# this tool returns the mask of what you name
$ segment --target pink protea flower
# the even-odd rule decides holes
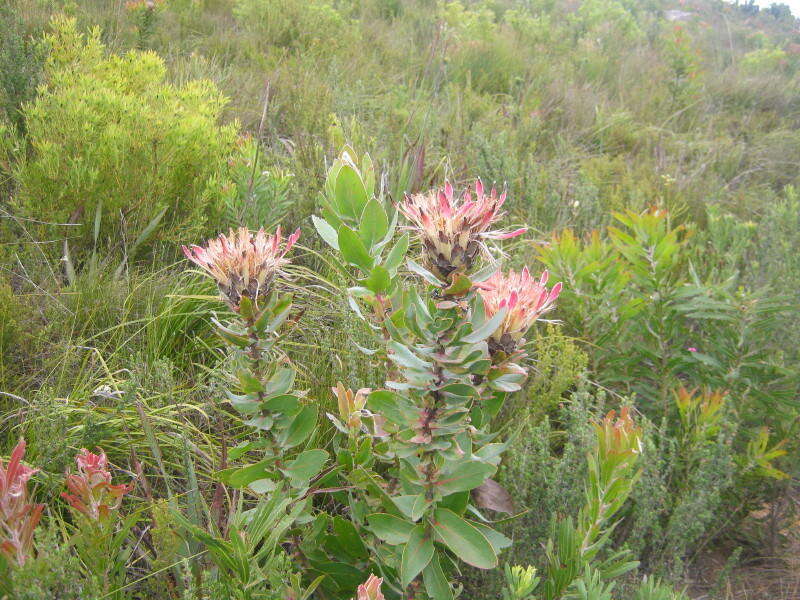
[[[448,181],[442,190],[432,190],[424,194],[406,195],[403,202],[398,205],[398,209],[411,223],[411,228],[416,231],[425,249],[425,263],[439,277],[445,279],[452,273],[458,271],[468,271],[472,266],[477,255],[482,252],[487,253],[485,239],[505,239],[514,237],[526,232],[524,228],[509,232],[490,230],[491,226],[505,214],[500,210],[506,199],[505,191],[498,196],[494,188],[487,195],[479,178],[475,185],[475,198],[468,188],[460,199],[455,199],[453,186]]]
[[[490,352],[502,351],[510,354],[515,351],[526,332],[541,315],[552,308],[562,289],[562,283],[556,283],[549,291],[546,286],[548,279],[548,271],[544,271],[538,280],[531,276],[526,266],[520,273],[510,270],[507,275],[498,271],[480,285],[479,291],[484,302],[486,317],[490,318],[502,309],[508,307],[507,313],[501,324],[489,339]]]
[[[233,311],[238,311],[241,299],[244,295],[254,301],[269,293],[273,279],[289,261],[285,256],[300,237],[299,227],[283,244],[280,225],[274,235],[268,235],[262,227],[253,235],[247,228],[242,227],[235,231],[231,229],[227,237],[221,233],[217,238],[209,240],[205,248],[200,246],[181,247],[187,258],[205,270],[216,280],[223,298]]]
[[[12,452],[9,462],[6,466],[0,460],[0,552],[18,565],[23,565],[31,552],[33,543],[33,533],[40,520],[44,504],[32,504],[28,502],[27,482],[38,470],[22,465],[26,444],[21,439]]]
[[[61,495],[73,508],[93,521],[106,521],[113,510],[119,508],[124,495],[133,489],[133,485],[112,485],[111,478],[105,453],[101,449],[99,454],[94,454],[83,448],[75,458],[78,468],[78,474],[68,474],[65,483],[70,493],[63,492]]]
[[[385,600],[384,596],[381,591],[381,586],[384,579],[376,577],[374,574],[370,574],[370,575],[366,582],[358,586],[356,600]]]

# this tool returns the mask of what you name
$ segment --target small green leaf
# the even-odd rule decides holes
[[[291,484],[295,487],[305,487],[310,479],[318,474],[327,460],[329,454],[325,451],[320,449],[313,449],[301,453],[296,458],[289,462],[285,468],[281,469],[284,475],[290,478]]]
[[[453,595],[452,590],[444,573],[440,564],[438,555],[434,555],[428,565],[423,572],[423,579],[426,591],[431,600],[453,600]]]
[[[245,370],[241,370],[238,375],[241,390],[246,394],[255,394],[264,391],[264,385],[253,375]]]
[[[462,397],[477,397],[478,395],[477,389],[470,385],[461,383],[451,383],[439,388],[440,392],[446,393]]]
[[[347,164],[343,164],[336,175],[335,190],[335,199],[339,209],[343,215],[356,221],[360,216],[368,200],[366,188],[360,176],[354,168]]]
[[[495,314],[494,316],[461,340],[466,343],[476,343],[484,340],[492,335],[498,328],[505,318],[508,309],[504,307]]]
[[[411,533],[414,528],[413,524],[396,516],[385,513],[376,513],[366,517],[372,531],[378,538],[391,545],[396,545],[403,544],[407,542]]]
[[[405,232],[395,244],[387,255],[383,265],[390,273],[394,273],[400,265],[409,247],[409,234]]]
[[[485,463],[470,461],[456,465],[451,471],[444,474],[436,483],[438,491],[445,496],[453,493],[475,489],[494,473],[496,467]]]
[[[245,425],[264,431],[267,431],[271,429],[274,423],[274,418],[270,415],[258,415],[251,418],[244,422]]]
[[[462,273],[457,273],[451,278],[455,280],[442,292],[448,296],[463,296],[472,288],[472,282],[469,277],[468,277]]]
[[[319,235],[327,244],[337,251],[340,250],[337,231],[326,220],[312,215],[312,222]]]
[[[299,408],[299,401],[298,397],[292,394],[282,394],[271,397],[260,404],[260,409],[263,410],[275,413],[280,413],[284,415],[290,415],[295,413]]]
[[[476,522],[471,524],[485,536],[492,546],[496,554],[500,554],[500,551],[511,546],[513,541],[501,533],[485,525]]]
[[[361,215],[361,219],[359,229],[359,236],[367,248],[371,248],[385,236],[389,227],[388,217],[385,210],[381,204],[377,199],[373,198],[367,202]]]
[[[369,554],[365,546],[354,525],[348,520],[337,516],[333,518],[333,529],[338,541],[348,554],[357,560],[362,560],[368,558]]]
[[[433,557],[434,549],[432,537],[430,532],[426,531],[426,526],[421,523],[414,527],[404,548],[402,556],[400,572],[402,587],[407,587],[413,580],[429,563]]]
[[[393,423],[402,425],[414,418],[418,411],[414,405],[405,398],[393,392],[386,390],[377,390],[369,394],[367,401],[367,407],[372,411],[384,417]]]
[[[373,260],[370,256],[364,244],[357,234],[347,226],[343,225],[338,232],[338,241],[341,252],[346,261],[350,264],[358,267],[365,273],[369,273],[373,265]]]
[[[389,358],[401,366],[418,370],[425,370],[431,367],[431,363],[421,359],[406,346],[398,342],[391,340],[387,345],[390,352]]]
[[[226,469],[215,474],[215,477],[220,481],[235,488],[241,488],[246,486],[252,482],[264,478],[267,473],[267,469],[271,462],[268,458],[254,464],[239,468]]]
[[[445,283],[440,280],[432,273],[411,259],[406,260],[409,270],[410,270],[424,279],[429,283],[437,287],[444,287]]]
[[[295,376],[295,371],[291,368],[285,367],[277,370],[269,380],[264,388],[265,394],[269,396],[282,395],[287,393],[291,388],[294,382]]]
[[[293,420],[287,429],[283,438],[282,446],[289,448],[296,446],[304,442],[313,431],[316,424],[318,411],[316,406],[309,405],[303,408]]]
[[[496,567],[499,562],[491,544],[484,534],[467,521],[459,517],[450,510],[440,508],[435,510],[433,524],[434,530],[445,545],[463,561],[478,568],[487,569]]]
[[[365,287],[375,294],[386,294],[391,284],[391,279],[389,273],[386,268],[380,265],[375,265],[371,271],[369,277],[363,281],[364,287]]]

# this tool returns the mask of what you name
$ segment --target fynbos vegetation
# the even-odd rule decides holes
[[[800,408],[799,299],[800,39],[795,18],[781,5],[612,0],[190,0],[11,2],[0,12],[0,600],[77,599],[272,600],[669,600],[797,597]]]

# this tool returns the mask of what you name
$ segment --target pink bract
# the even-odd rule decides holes
[[[370,574],[370,575],[366,582],[362,584],[358,587],[356,600],[384,600],[384,596],[381,591],[381,586],[384,579],[376,577],[374,574]]]
[[[489,253],[484,240],[491,239],[506,239],[518,236],[525,232],[524,228],[511,231],[492,230],[491,226],[505,215],[501,210],[506,198],[505,192],[498,195],[494,188],[487,194],[479,178],[475,184],[475,197],[468,188],[460,198],[456,198],[453,186],[448,181],[442,189],[421,194],[407,195],[397,208],[411,223],[410,228],[417,233],[425,249],[424,261],[437,276],[446,279],[452,272],[469,270],[479,253]]]
[[[562,283],[556,283],[549,291],[546,286],[548,279],[548,272],[544,271],[538,279],[532,277],[527,267],[520,272],[510,271],[506,274],[498,271],[480,285],[479,291],[483,300],[487,319],[491,318],[506,307],[507,312],[501,324],[490,338],[490,350],[495,351],[501,350],[507,353],[513,352],[527,331],[539,317],[552,308],[562,289]]]
[[[299,228],[283,242],[280,225],[274,234],[268,235],[262,227],[254,234],[244,227],[229,232],[228,237],[223,234],[208,241],[205,247],[194,245],[190,247],[181,246],[186,257],[204,270],[216,280],[224,301],[237,312],[243,295],[254,300],[269,293],[273,279],[290,261],[284,257],[289,252],[300,236]]]
[[[34,529],[39,522],[45,504],[32,504],[28,502],[27,482],[38,470],[22,465],[26,444],[21,439],[14,449],[6,467],[0,460],[0,552],[20,566],[24,564],[32,550]]]
[[[70,493],[62,493],[61,496],[77,511],[93,521],[101,521],[107,519],[120,505],[125,494],[131,490],[133,486],[124,484],[114,486],[111,482],[111,475],[107,467],[107,459],[105,454],[101,449],[99,454],[92,453],[83,448],[75,458],[78,469],[78,474],[68,474],[65,483]]]

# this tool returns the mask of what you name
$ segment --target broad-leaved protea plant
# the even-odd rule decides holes
[[[380,541],[372,564],[365,559],[357,568],[367,571],[380,566],[385,586],[399,597],[415,596],[424,585],[425,595],[435,600],[452,600],[454,591],[450,583],[455,558],[484,570],[498,565],[498,553],[512,542],[473,517],[479,510],[509,511],[510,500],[481,504],[489,495],[496,499],[508,494],[489,478],[496,472],[504,446],[490,426],[508,394],[519,390],[525,378],[524,353],[516,351],[530,326],[555,303],[561,285],[548,289],[546,274],[536,280],[527,272],[502,274],[488,242],[520,236],[526,229],[504,230],[499,225],[507,195],[485,190],[481,181],[459,196],[449,182],[443,188],[408,196],[396,205],[376,195],[372,163],[366,155],[360,162],[348,147],[329,169],[320,215],[313,222],[322,239],[340,255],[343,268],[351,268],[356,281],[346,291],[350,305],[373,335],[370,347],[357,348],[380,361],[386,375],[384,388],[369,392],[363,409],[355,411],[356,397],[339,388],[340,418],[372,419],[373,427],[359,430],[363,440],[371,439],[371,449],[350,440],[338,448],[336,456],[351,490],[350,510],[356,531]],[[340,553],[329,534],[308,541],[310,553],[314,544],[328,547],[330,561]],[[408,257],[411,237],[420,240],[420,263]],[[337,539],[345,538],[333,524]],[[482,493],[470,493],[487,485]]]

